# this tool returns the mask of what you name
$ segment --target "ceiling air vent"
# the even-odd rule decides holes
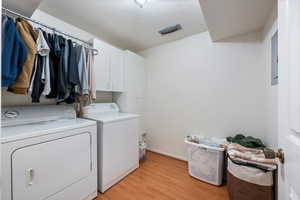
[[[177,31],[182,29],[182,26],[180,24],[176,24],[178,25],[168,27],[161,30],[158,32],[162,35],[166,35]]]

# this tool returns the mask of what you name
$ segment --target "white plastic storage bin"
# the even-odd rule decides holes
[[[222,184],[223,174],[224,152],[225,148],[211,146],[204,144],[191,142],[186,139],[185,142],[187,144],[188,154],[188,162],[189,174],[193,177],[211,184],[216,185],[218,186]]]

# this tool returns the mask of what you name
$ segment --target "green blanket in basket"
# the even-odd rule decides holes
[[[253,136],[247,136],[247,137],[241,134],[239,134],[234,137],[228,137],[226,138],[228,142],[237,143],[245,147],[250,148],[264,148],[266,147],[260,139],[252,137]]]

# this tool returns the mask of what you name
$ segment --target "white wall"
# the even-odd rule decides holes
[[[278,132],[278,85],[271,85],[271,39],[278,29],[277,22],[277,5],[271,14],[266,25],[263,32],[263,38],[262,45],[264,56],[264,62],[266,73],[266,80],[265,84],[266,92],[266,105],[267,110],[266,112],[267,116],[266,139],[266,144],[276,149],[278,145],[278,140],[277,136]]]
[[[263,50],[260,43],[212,43],[208,33],[203,33],[141,52],[146,59],[147,77],[146,114],[146,124],[148,136],[149,149],[174,156],[182,159],[186,158],[186,151],[184,143],[184,137],[193,132],[197,132],[203,135],[222,137],[241,133],[258,137],[265,139],[264,134],[266,130],[266,92],[264,86],[266,82],[266,73],[264,69]]]
[[[89,40],[93,38],[95,38],[95,36],[86,31],[76,27],[61,20],[42,11],[37,9],[33,14],[31,18],[56,28],[56,29],[64,32],[84,40]],[[6,89],[2,88],[2,92],[1,99],[2,101],[0,105],[5,106],[26,105],[31,104],[31,99],[30,94],[28,95],[17,95],[6,91]],[[97,92],[97,102],[112,102],[112,93],[108,92]],[[53,104],[57,101],[47,99],[43,97],[41,97],[41,104]]]

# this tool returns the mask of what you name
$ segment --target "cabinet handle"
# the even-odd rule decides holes
[[[27,168],[27,174],[28,180],[27,183],[28,181],[28,186],[32,186],[33,184],[34,175],[35,173],[33,168],[29,168],[28,170]]]

